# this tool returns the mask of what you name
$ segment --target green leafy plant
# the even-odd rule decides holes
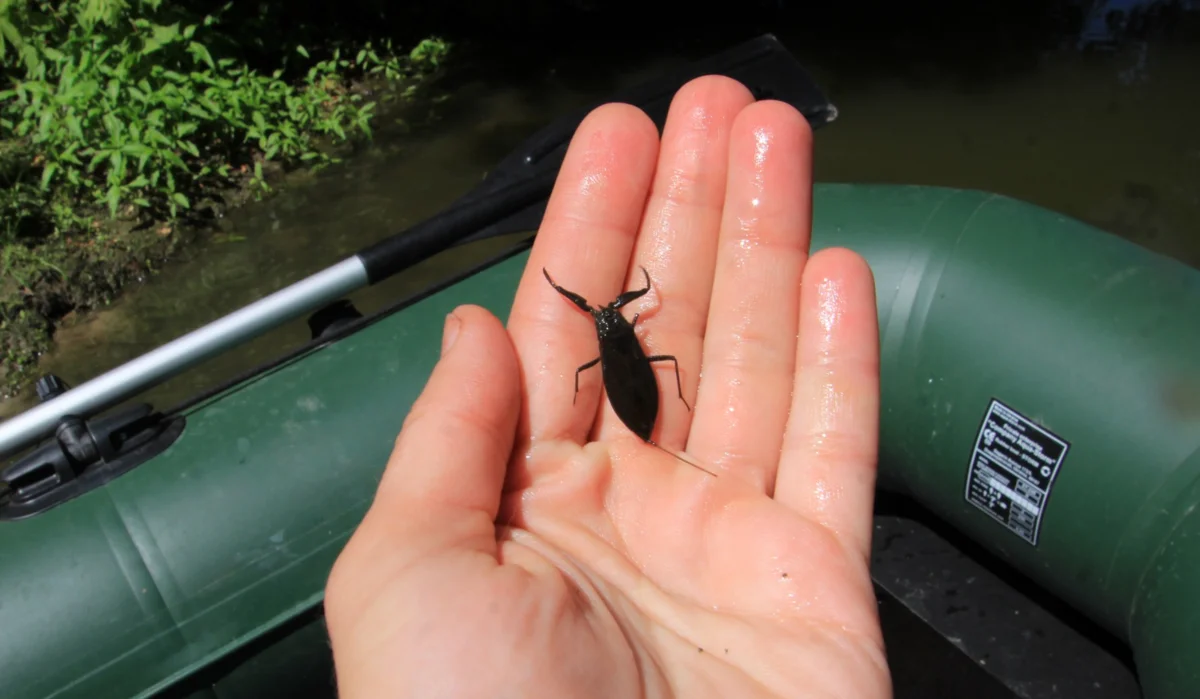
[[[109,297],[129,277],[154,265],[143,252],[168,246],[169,240],[157,237],[175,229],[174,221],[212,205],[221,208],[224,196],[268,192],[270,172],[293,167],[319,168],[335,161],[341,145],[370,136],[377,106],[358,83],[410,81],[402,96],[445,59],[450,45],[435,38],[422,41],[406,53],[389,43],[365,38],[383,32],[359,31],[371,10],[354,27],[340,22],[343,13],[310,6],[308,15],[285,3],[219,4],[221,0],[166,3],[161,0],[0,0],[0,394],[13,382],[47,344],[56,318]],[[326,15],[339,20],[332,25],[318,21]]]
[[[264,190],[263,161],[320,166],[334,160],[317,142],[323,136],[337,143],[368,135],[375,104],[348,90],[347,75],[377,73],[394,80],[425,67],[435,67],[447,51],[444,42],[425,41],[404,58],[386,46],[379,50],[367,43],[350,59],[337,48],[330,59],[314,62],[299,85],[283,81],[281,67],[268,76],[252,70],[234,57],[214,57],[208,43],[218,43],[219,14],[207,15],[192,23],[129,16],[127,23],[107,23],[118,10],[109,5],[88,10],[89,3],[70,0],[28,23],[33,35],[62,37],[57,43],[25,41],[19,48],[26,74],[0,93],[0,126],[27,142],[38,153],[41,189],[107,208],[110,217],[129,207],[172,218],[191,206],[195,197],[225,181],[235,169],[252,169],[252,185]],[[159,2],[142,2],[143,9],[157,9]],[[296,47],[300,57],[309,56],[304,47]]]

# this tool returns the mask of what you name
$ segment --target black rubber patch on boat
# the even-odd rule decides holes
[[[1070,447],[1067,441],[1038,425],[993,397],[978,432],[966,480],[965,499],[1032,545],[1037,545],[1047,502],[1063,461]]]

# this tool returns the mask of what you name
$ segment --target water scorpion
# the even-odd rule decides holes
[[[578,367],[575,374],[574,405],[579,389],[579,374],[599,363],[601,367],[602,378],[610,403],[619,419],[633,432],[644,441],[715,477],[714,473],[660,446],[650,438],[657,418],[659,405],[658,383],[650,363],[669,360],[674,363],[679,398],[690,412],[691,408],[683,397],[678,361],[672,354],[647,356],[634,331],[641,313],[634,315],[631,323],[618,311],[625,305],[647,293],[651,287],[649,275],[644,267],[640,267],[646,279],[646,287],[624,292],[606,306],[593,308],[583,297],[556,284],[544,267],[543,273],[549,283],[556,291],[593,317],[599,344],[600,356]]]

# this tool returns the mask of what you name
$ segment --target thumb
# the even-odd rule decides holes
[[[405,605],[421,596],[405,594],[405,572],[432,569],[417,565],[432,558],[458,554],[457,561],[487,562],[480,552],[496,560],[495,520],[520,409],[519,366],[507,332],[496,317],[481,308],[463,305],[447,317],[440,360],[405,420],[369,511],[335,561],[326,583],[325,614],[343,697],[355,693],[347,688],[373,676],[366,669],[394,628],[377,620],[406,618]]]
[[[441,357],[427,384],[405,420],[368,515],[372,525],[384,527],[390,547],[404,549],[408,560],[453,546],[466,546],[496,553],[493,522],[496,517],[520,408],[520,379],[517,358],[506,329],[494,315],[477,306],[461,306],[446,318]]]

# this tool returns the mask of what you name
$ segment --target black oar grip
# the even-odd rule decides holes
[[[369,284],[375,284],[467,238],[477,230],[501,218],[516,213],[549,196],[558,175],[558,168],[547,168],[529,178],[478,196],[471,195],[469,199],[404,231],[371,245],[357,253],[367,272]]]

